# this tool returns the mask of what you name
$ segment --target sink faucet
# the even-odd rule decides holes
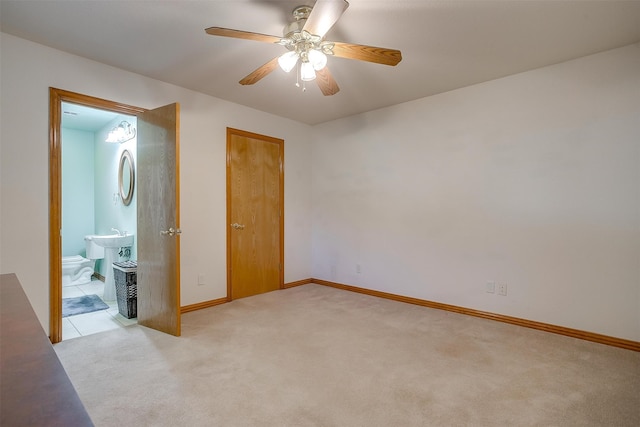
[[[111,231],[113,231],[117,232],[118,236],[123,236],[123,235],[119,230],[115,228],[111,228]]]

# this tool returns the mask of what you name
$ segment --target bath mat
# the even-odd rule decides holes
[[[97,295],[93,294],[79,297],[67,298],[62,299],[62,318],[87,313],[108,309],[110,307],[102,301]]]

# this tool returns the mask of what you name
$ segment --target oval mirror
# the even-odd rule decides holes
[[[133,159],[131,154],[128,150],[124,150],[120,158],[118,176],[120,197],[124,205],[129,206],[133,196],[135,177]]]

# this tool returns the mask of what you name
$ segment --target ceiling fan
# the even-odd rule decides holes
[[[238,82],[243,85],[255,84],[279,66],[287,73],[295,67],[304,86],[304,82],[315,80],[324,96],[334,95],[339,91],[339,87],[326,66],[327,55],[393,66],[397,65],[402,59],[401,52],[397,50],[349,43],[327,41],[323,38],[329,30],[338,20],[350,4],[345,0],[317,0],[314,6],[297,6],[293,12],[294,21],[284,27],[283,37],[218,27],[210,27],[205,30],[207,34],[279,44],[285,47],[288,51],[263,65]]]

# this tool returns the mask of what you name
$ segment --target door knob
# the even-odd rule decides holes
[[[171,227],[167,230],[160,231],[160,234],[163,235],[173,236],[179,234],[180,234],[183,232],[179,229],[175,229],[172,227]]]
[[[231,227],[235,229],[244,229],[245,227],[245,225],[240,224],[236,223],[232,223],[234,224],[231,224]]]

